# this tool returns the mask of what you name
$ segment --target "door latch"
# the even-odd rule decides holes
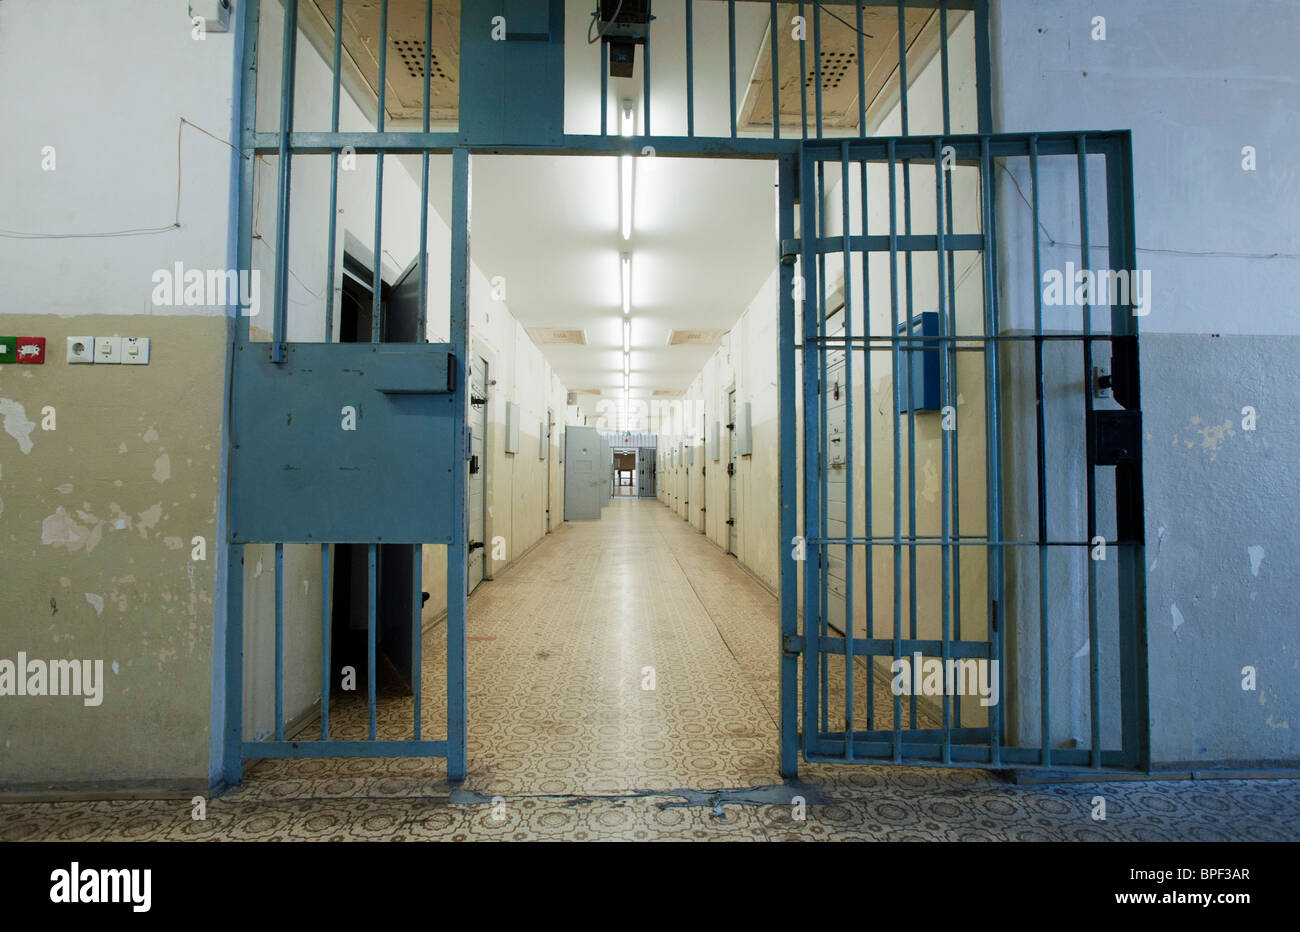
[[[470,456],[469,463],[469,474],[475,474],[479,472],[479,462],[477,454]]]
[[[471,396],[471,405],[485,405],[487,401],[486,397],[475,396]]]
[[[484,548],[484,542],[480,541],[471,541],[468,546],[468,551],[472,552],[476,550]]]
[[[725,523],[729,526],[733,526],[735,525],[735,521],[733,518],[729,518]]]
[[[727,474],[730,476],[734,476],[735,472],[734,463],[729,462],[727,468]]]

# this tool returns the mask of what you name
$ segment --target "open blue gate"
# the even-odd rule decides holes
[[[802,463],[782,470],[787,523],[782,598],[800,588],[801,625],[785,612],[786,676],[796,654],[802,659],[801,689],[783,692],[783,721],[800,720],[799,743],[806,760],[1061,769],[1148,768],[1145,601],[1137,317],[1146,311],[1134,240],[1130,144],[1127,132],[904,137],[804,142],[797,184],[783,187],[783,221],[798,197],[799,237],[783,242],[792,294],[782,313],[782,385],[799,380],[782,394],[782,421],[801,425]],[[797,537],[788,533],[796,495],[803,511]],[[784,734],[787,772],[794,730]]]

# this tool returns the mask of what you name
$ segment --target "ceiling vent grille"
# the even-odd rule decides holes
[[[722,330],[671,330],[668,337],[668,345],[691,345],[712,346],[718,342],[723,332]]]
[[[587,341],[585,329],[536,328],[527,328],[527,332],[537,345],[586,345]]]

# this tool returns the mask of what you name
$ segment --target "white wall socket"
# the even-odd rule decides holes
[[[67,340],[67,363],[72,364],[89,364],[94,362],[94,338],[83,336],[69,336]]]
[[[95,337],[94,363],[99,364],[118,364],[122,362],[121,351],[121,345],[122,341],[120,337]]]
[[[150,344],[150,338],[140,338],[127,337],[122,338],[121,361],[123,365],[145,365],[149,364]]]

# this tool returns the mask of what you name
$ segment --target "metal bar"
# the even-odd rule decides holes
[[[797,485],[795,351],[794,264],[783,262],[779,267],[778,373],[780,454],[779,469],[781,540],[780,583],[781,627],[783,642],[787,644],[798,635],[798,561],[793,557],[794,539],[797,535]],[[798,777],[798,655],[783,649],[780,668],[781,750],[780,770],[783,777]],[[778,162],[779,207],[778,212],[779,242],[794,239],[794,209],[797,160],[787,156]]]
[[[988,0],[974,0],[973,8],[975,20],[975,71],[977,102],[977,129],[980,134],[989,134],[993,133],[991,82],[991,50],[989,4]]]
[[[469,193],[471,173],[469,148],[459,147],[452,154],[452,196],[449,337],[457,360],[456,391],[453,400],[457,414],[452,439],[452,483],[454,508],[452,524],[452,541],[447,548],[447,763],[449,781],[462,781],[466,775],[467,641],[466,632],[468,499],[465,415],[468,409],[467,382],[469,367],[469,240],[470,228]]]
[[[901,252],[938,252],[938,236],[930,234],[907,234],[898,236],[898,246]],[[851,249],[856,252],[886,252],[889,247],[889,236],[877,234],[868,236],[855,235],[850,238]],[[950,251],[974,251],[983,249],[988,244],[983,234],[957,234],[944,239]],[[840,252],[842,236],[817,237],[813,245],[816,252]],[[917,335],[914,339],[930,339]]]
[[[413,565],[412,572],[412,630],[411,637],[413,692],[413,739],[417,741],[421,740],[422,716],[422,687],[423,671],[422,666],[423,602],[422,579],[422,545],[414,545],[412,552]]]
[[[940,440],[941,452],[941,610],[940,617],[943,670],[948,671],[951,602],[950,581],[952,549],[949,543],[951,496],[951,487],[955,480],[951,465],[951,450],[957,425],[954,419],[953,429],[944,429],[941,422]],[[936,139],[934,143],[934,157],[936,212],[936,227],[939,249],[936,264],[938,280],[937,291],[939,301],[938,324],[941,335],[946,333],[951,306],[947,305],[946,256],[944,245],[946,192],[944,183],[943,150],[942,140]],[[956,408],[951,374],[949,370],[949,353],[939,351],[940,377],[944,407],[955,414]],[[943,761],[951,761],[952,699],[949,688],[942,692],[941,711],[944,740]]]
[[[848,538],[840,536],[808,537],[805,541],[810,544],[870,546],[914,545],[918,546],[985,547],[992,545],[1011,547],[1036,547],[1045,546],[1036,539],[1027,541],[1013,540],[998,540],[983,536],[962,540],[957,540],[950,536],[944,538],[926,535],[915,538],[908,536],[897,538],[886,536],[858,537]],[[1086,548],[1091,546],[1090,541],[1047,541],[1045,547],[1073,547]],[[1119,546],[1124,541],[1107,541],[1108,546]]]
[[[648,137],[651,133],[651,51],[650,44],[648,40],[642,45],[643,53],[643,132]]]
[[[851,215],[849,195],[850,179],[847,140],[841,145],[841,211],[842,215],[844,314],[842,325],[845,335],[852,333],[852,255],[850,251]],[[846,536],[852,540],[854,527],[854,487],[853,452],[855,444],[853,412],[852,352],[846,350],[844,354],[845,408],[845,496]],[[845,623],[850,649],[845,656],[845,684],[846,730],[851,734],[854,730],[854,677],[852,648],[854,633],[853,583],[855,574],[854,547],[850,544],[845,547]],[[846,759],[852,760],[852,743],[846,744]]]
[[[823,538],[828,534],[827,518],[829,509],[828,489],[829,453],[826,436],[827,422],[826,385],[827,379],[826,352],[819,349],[817,354],[819,427],[818,490],[820,505],[818,531]],[[828,586],[829,550],[820,545],[817,549],[820,604],[819,633],[822,638],[828,634],[829,622]],[[827,312],[825,254],[820,252],[817,257],[817,294],[815,306],[818,336],[827,335]],[[821,729],[825,732],[829,727],[829,659],[826,654],[819,652],[821,694],[819,698]],[[815,165],[816,189],[816,211],[818,236],[826,236],[826,194],[823,161]]]
[[[275,741],[243,742],[242,749],[244,756],[249,759],[324,758],[358,757],[365,758],[394,757],[441,757],[446,755],[449,743],[444,740],[383,740],[325,741],[307,740],[303,741]]]
[[[603,138],[608,134],[608,46],[603,40],[600,44],[600,91],[601,97],[600,120],[600,134]]]
[[[323,342],[333,342],[333,319],[336,265],[338,178],[339,153],[336,149],[330,153],[331,169],[329,219],[329,248],[327,256],[327,277],[326,300]],[[342,31],[340,27],[342,16],[342,0],[334,0],[334,35],[332,68],[331,133],[337,133],[339,129],[341,78]]]
[[[1048,573],[1048,551],[1045,545],[1049,535],[1046,490],[1046,443],[1043,344],[1041,340],[1035,340],[1035,409],[1037,498],[1038,566],[1040,681],[1040,764],[1050,766],[1051,745],[1050,740],[1050,652],[1049,648],[1050,610]],[[1039,220],[1040,208],[1036,140],[1031,136],[1029,159],[1031,182],[1031,213],[1033,252],[1034,298],[1034,325],[1036,336],[1042,333],[1041,253]]]
[[[998,340],[993,338],[1000,330],[995,284],[997,280],[996,249],[984,250],[984,325],[988,350],[985,362],[986,434],[986,494],[988,511],[986,528],[996,542],[1004,539],[1001,512],[1001,456]],[[1000,696],[1005,696],[1005,670],[1001,661],[1004,655],[1005,624],[999,624],[999,612],[1005,601],[1002,546],[998,543],[992,547],[989,567],[990,623],[997,635],[993,640],[997,653]],[[980,156],[982,187],[982,228],[991,243],[996,243],[995,214],[990,139],[982,136],[980,143]],[[1005,703],[1000,701],[997,705],[997,725],[991,729],[990,759],[996,764],[1002,757],[1001,737],[1005,728]]]
[[[693,0],[685,0],[685,33],[686,67],[687,121],[687,135],[691,137],[695,136],[694,83],[693,13]]]
[[[1123,342],[1126,338],[1107,333],[1095,333],[1087,336],[1074,332],[1054,334],[1046,333],[1040,336],[1033,334],[1007,334],[987,337],[974,334],[961,334],[944,336],[916,334],[910,340],[922,345],[928,342],[948,343],[977,342],[981,345],[965,347],[959,345],[956,349],[975,349],[982,352],[986,343],[1007,342],[1064,342],[1076,343],[1084,341],[1097,342]],[[904,344],[909,341],[905,336],[878,334],[847,338],[840,336],[813,338],[812,342],[819,342],[831,347],[869,342],[887,344],[895,343]],[[873,346],[864,348],[871,351],[884,351],[887,347]],[[898,236],[901,252],[906,238]],[[949,244],[949,252],[957,248]]]
[[[256,130],[256,72],[252,66],[256,62],[258,48],[259,0],[246,0],[234,11],[239,44],[235,58],[235,67],[240,76],[238,110],[232,117],[239,130],[238,216],[236,239],[236,263],[239,270],[251,270],[251,259],[256,157],[251,150]],[[221,778],[228,787],[238,784],[242,778],[243,758],[244,620],[243,616],[244,586],[243,544],[228,544],[225,551],[225,639],[223,660],[225,685],[221,756]],[[234,343],[248,342],[250,320],[240,307],[237,295],[232,300],[234,318],[230,327]],[[228,354],[229,382],[239,377],[233,345]],[[229,473],[231,442],[227,431],[224,450],[227,478]],[[236,414],[231,408],[227,427],[233,426]],[[230,403],[229,384],[226,405]]]
[[[863,8],[862,4],[855,4],[856,22],[856,52],[858,79],[858,98],[859,136],[865,138],[866,134],[865,69],[863,40],[864,36]],[[864,209],[863,218],[863,233],[866,234],[866,214]],[[864,324],[864,330],[869,324],[869,318]],[[863,179],[863,186],[865,192],[865,173]]]
[[[298,0],[286,0],[282,45],[282,62],[280,108],[280,123],[278,137],[278,172],[274,312],[271,355],[272,361],[279,364],[286,360],[289,215],[292,158],[289,149],[289,138],[293,125]]]
[[[376,675],[377,602],[378,598],[377,565],[377,544],[368,544],[368,604],[367,627],[367,680],[369,715],[369,739],[373,741],[377,736]]]
[[[382,226],[384,151],[380,150],[376,154],[376,190],[374,202],[374,227],[373,248],[374,260],[372,298],[371,342],[379,343],[383,339],[382,326]],[[381,0],[380,17],[378,79],[376,128],[381,134],[384,130],[386,111],[386,71],[389,0]]]
[[[816,135],[819,139],[823,137],[823,96],[821,62],[821,40],[820,36],[821,8],[819,3],[814,3],[813,9],[814,41],[814,75]]]
[[[806,39],[801,38],[798,45],[800,69],[799,80],[801,108],[801,139],[808,140],[808,113],[807,84]],[[806,32],[806,17],[804,0],[799,1],[799,16],[802,29]],[[801,229],[801,236],[807,236],[807,231]],[[774,71],[774,81],[778,77]],[[808,165],[805,160],[805,170]]]
[[[283,739],[283,617],[283,543],[275,543],[274,548],[275,570],[274,576],[275,594],[274,636],[274,682],[275,732],[277,740]]]
[[[817,273],[809,233],[816,225],[817,202],[815,176],[805,161],[800,170],[801,195],[800,199],[801,215],[800,231],[802,250],[799,273],[803,277],[802,302],[802,321],[805,347],[802,351],[803,409],[802,421],[804,460],[803,479],[804,535],[820,527],[819,514],[820,506],[816,482],[821,445],[821,435],[816,406],[817,372],[812,363],[815,358],[808,348],[808,339],[817,336],[816,297],[808,279]],[[805,650],[803,668],[803,742],[805,758],[818,730],[817,711],[819,691],[820,621],[821,607],[819,593],[820,569],[817,565],[817,551],[808,551],[804,563],[804,632]]]
[[[908,445],[908,521],[909,537],[914,539],[917,533],[915,407],[913,369],[915,346],[909,342],[905,359]],[[909,635],[914,639],[917,635],[918,618],[917,607],[917,552],[915,547],[908,546]],[[904,275],[907,333],[909,341],[913,334],[915,313],[914,300],[913,256],[909,250],[904,256]],[[903,213],[904,231],[908,236],[912,233],[910,161],[903,159]],[[918,698],[913,690],[909,696],[909,728],[916,728]],[[905,97],[904,98],[904,120],[906,120]],[[900,22],[902,18],[902,7],[900,3]]]
[[[871,420],[873,408],[869,395],[872,386],[871,353],[864,350],[864,412],[864,457],[866,466],[864,486],[865,500],[865,527],[869,535],[873,532],[873,490],[875,473],[872,449],[872,427]],[[874,637],[874,554],[869,548],[865,555],[865,592],[867,636]],[[864,307],[862,325],[864,332],[870,330],[871,316],[871,301],[869,255],[861,252]],[[861,230],[863,235],[867,235],[869,213],[867,164],[859,161],[861,212]],[[874,663],[867,663],[868,724],[870,728],[875,726]],[[861,33],[861,7],[858,7],[859,33]],[[852,350],[848,350],[846,357],[852,357]],[[853,474],[850,467],[850,481]]]
[[[901,135],[905,136],[909,135],[909,118],[906,55],[907,49],[905,8],[902,0],[898,0],[897,7],[898,50],[899,60],[898,64],[900,105]],[[905,172],[905,185],[907,174]]]
[[[853,652],[856,656],[889,656],[895,642],[887,638],[852,638]],[[991,642],[987,641],[950,642],[950,659],[988,658],[992,652]],[[899,644],[906,657],[913,654],[932,655],[942,651],[943,639],[924,638],[920,639],[902,639]],[[828,654],[843,655],[847,653],[845,637],[828,636],[822,639],[821,649]]]
[[[892,382],[894,398],[891,408],[893,451],[893,523],[895,540],[901,539],[901,456],[900,415],[901,399],[899,346],[896,340],[891,343]],[[893,333],[898,334],[898,291],[896,175],[895,141],[891,137],[888,141],[888,154],[891,318]],[[894,660],[902,660],[901,643],[901,621],[902,559],[901,546],[896,542],[893,547],[893,600]],[[900,762],[902,758],[902,708],[901,693],[895,690],[893,714],[893,761]]]
[[[781,139],[780,130],[781,117],[780,106],[779,54],[778,50],[779,38],[778,5],[777,0],[771,0],[770,9],[769,41],[770,47],[770,64],[772,79],[772,106],[773,128],[772,138],[777,140]]]
[[[951,133],[950,107],[949,66],[947,0],[939,0],[939,17],[941,72],[942,130],[945,136]]]
[[[729,53],[729,101],[730,123],[730,136],[736,139],[738,122],[737,109],[736,38],[736,19],[735,0],[728,0],[728,31]]]
[[[321,740],[325,741],[329,740],[329,712],[332,677],[331,667],[332,617],[332,591],[330,571],[330,544],[321,544],[322,626],[322,687],[321,710]]]
[[[1115,468],[1116,532],[1127,543],[1117,548],[1120,688],[1122,741],[1127,764],[1148,771],[1151,766],[1146,598],[1145,523],[1142,462],[1120,464]],[[1108,242],[1111,264],[1137,275],[1132,145],[1130,134],[1126,132],[1107,142],[1106,153],[1108,219]],[[1113,345],[1112,372],[1122,374],[1113,391],[1116,401],[1128,410],[1141,411],[1140,359],[1138,351],[1138,319],[1132,314],[1131,294],[1129,302],[1112,307],[1111,331],[1126,338]]]
[[[1100,679],[1099,660],[1100,653],[1097,605],[1097,580],[1096,563],[1089,552],[1086,557],[1088,600],[1089,658],[1089,678],[1091,746],[1094,767],[1101,767]],[[1078,134],[1077,170],[1080,202],[1081,268],[1091,269],[1088,207],[1087,150],[1085,134]],[[1091,422],[1093,414],[1092,375],[1092,342],[1084,340],[1082,344],[1085,423]],[[1086,464],[1087,539],[1092,540],[1096,534],[1096,474],[1091,462]],[[1091,334],[1092,295],[1087,293],[1081,308],[1083,334]]]

